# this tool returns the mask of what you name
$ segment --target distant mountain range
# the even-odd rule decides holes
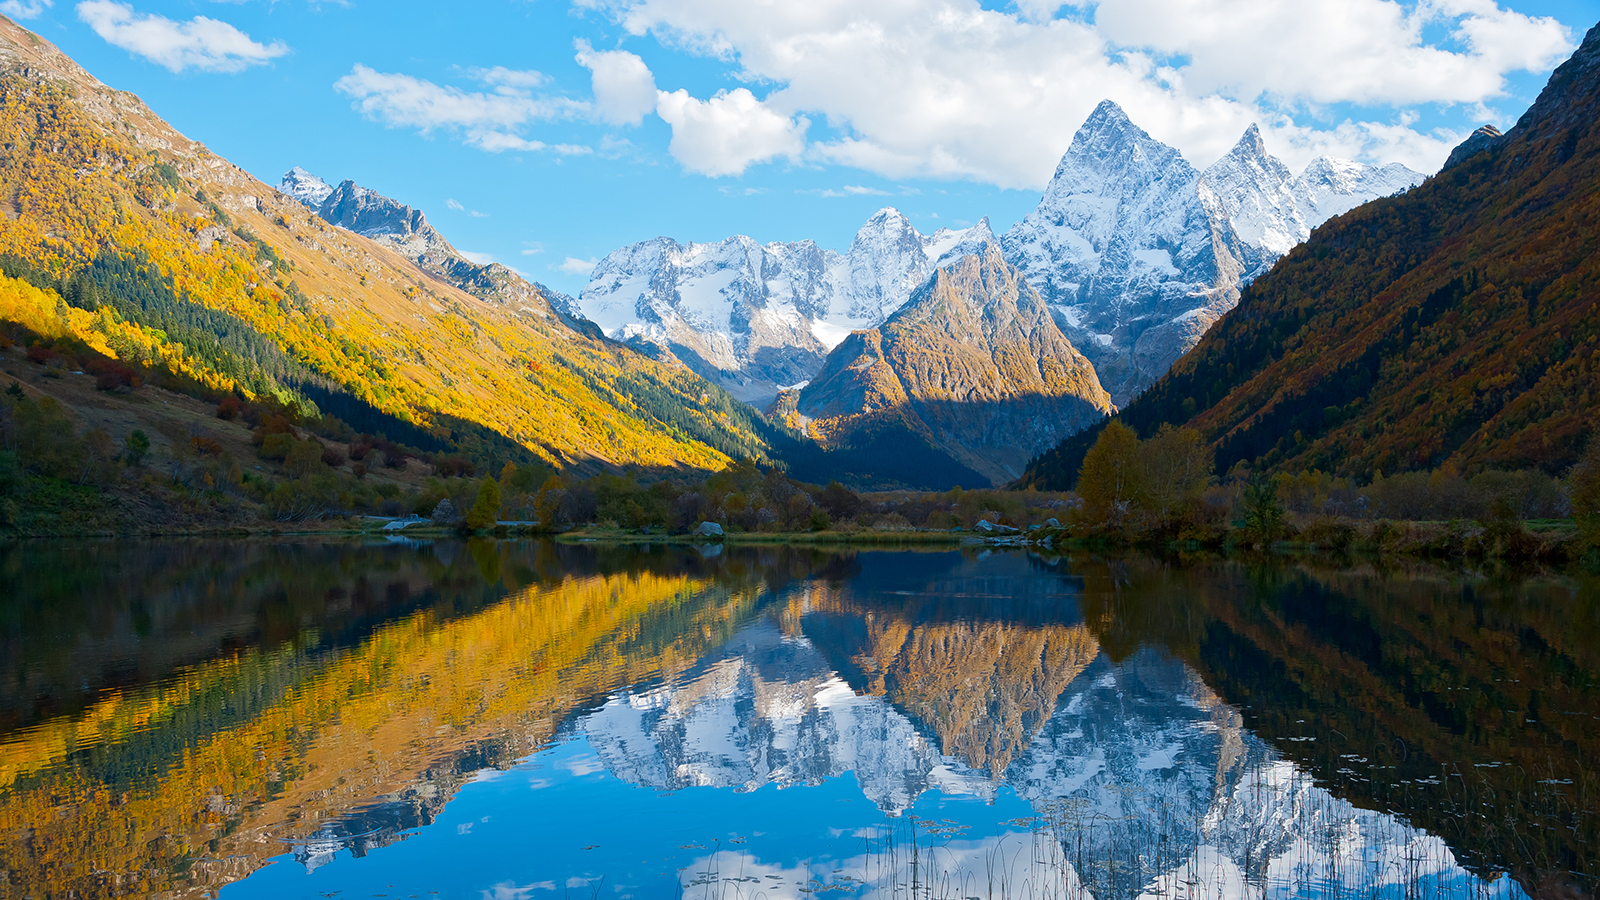
[[[1327,223],[1246,288],[1235,312],[1224,317],[1168,374],[1119,413],[1121,419],[1146,436],[1165,424],[1190,424],[1215,446],[1219,472],[1243,464],[1253,469],[1320,470],[1363,480],[1385,473],[1450,466],[1462,471],[1537,467],[1559,475],[1600,430],[1595,414],[1600,388],[1600,126],[1600,29],[1597,25],[1509,133],[1482,128],[1454,151],[1445,170],[1403,196],[1380,199]],[[1096,433],[1074,436],[1031,466],[1024,481],[1042,487],[1068,487]]]
[[[812,241],[762,244],[740,235],[712,244],[686,244],[664,236],[619,249],[601,260],[580,296],[578,310],[617,340],[671,354],[749,403],[764,405],[784,389],[802,386],[820,370],[824,357],[854,329],[876,327],[903,305],[936,268],[995,240],[986,221],[963,231],[940,230],[931,236],[921,235],[901,212],[886,207],[862,225],[846,254],[824,249]]]
[[[1036,210],[999,239],[1006,259],[1041,293],[1068,340],[1095,365],[1101,387],[1122,405],[1160,376],[1237,299],[1239,291],[1324,221],[1370,200],[1408,189],[1425,177],[1395,163],[1383,167],[1319,157],[1297,177],[1267,151],[1254,125],[1229,154],[1202,173],[1132,123],[1114,102],[1100,104],[1076,135]],[[681,244],[664,236],[614,251],[600,262],[579,297],[578,309],[613,338],[670,353],[748,402],[763,405],[786,387],[802,386],[823,369],[823,358],[852,330],[882,325],[938,269],[996,240],[987,219],[967,230],[921,235],[900,211],[885,207],[864,224],[845,254],[820,248],[812,241],[763,245],[740,235],[716,244]]]

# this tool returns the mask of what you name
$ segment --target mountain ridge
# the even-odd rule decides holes
[[[687,370],[654,362],[574,328],[535,291],[518,306],[486,302],[386,247],[323,222],[303,206],[172,129],[133,95],[108,88],[47,42],[7,20],[0,22],[0,111],[11,139],[0,168],[0,252],[46,271],[66,285],[103,271],[101,289],[131,290],[183,315],[200,308],[237,319],[235,329],[271,343],[351,404],[365,405],[456,443],[474,431],[501,436],[560,467],[719,468],[732,456],[763,456],[765,426]],[[71,290],[62,299],[82,303],[91,314],[75,336],[123,360],[180,365],[213,390],[244,391],[238,372],[257,364],[213,335],[188,345],[164,334],[136,304],[106,309],[91,291]],[[268,378],[270,391],[291,398],[296,387]]]
[[[1600,323],[1592,312],[1600,290],[1600,191],[1600,128],[1600,26],[1595,27],[1507,135],[1473,135],[1452,156],[1456,163],[1403,196],[1380,199],[1327,223],[1245,291],[1241,304],[1160,382],[1118,414],[1123,421],[1146,435],[1164,424],[1190,425],[1215,447],[1219,472],[1239,464],[1272,470],[1318,470],[1361,478],[1446,465],[1461,471],[1534,467],[1558,474],[1573,463],[1596,430],[1591,414],[1600,391]],[[1094,435],[1085,433],[1032,463],[1024,484],[1069,485]]]

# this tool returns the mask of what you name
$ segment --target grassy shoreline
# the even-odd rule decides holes
[[[88,538],[125,539],[164,538],[399,538],[413,540],[477,538],[512,539],[549,539],[559,543],[619,546],[805,546],[821,548],[956,549],[964,547],[1026,550],[1046,553],[1139,551],[1157,554],[1192,553],[1224,555],[1263,553],[1282,555],[1351,555],[1447,562],[1499,562],[1568,565],[1599,561],[1600,553],[1584,548],[1573,522],[1567,520],[1521,523],[1519,528],[1498,530],[1472,521],[1319,520],[1277,540],[1259,541],[1245,529],[1223,526],[1172,535],[1117,531],[1075,535],[1067,529],[1046,529],[1021,535],[993,536],[971,530],[827,530],[811,532],[762,532],[730,531],[718,538],[597,526],[553,531],[522,526],[475,531],[423,523],[397,531],[384,531],[380,520],[353,521],[346,519],[316,523],[232,523],[213,527],[124,530],[76,529],[44,534],[0,534],[0,541]]]

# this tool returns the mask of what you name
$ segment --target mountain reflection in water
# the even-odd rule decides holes
[[[876,897],[1594,896],[1600,633],[1592,578],[1491,578],[1426,569],[939,552],[584,547],[544,543],[171,542],[1,548],[0,808],[7,896],[304,896],[319,895],[799,897],[822,891]]]

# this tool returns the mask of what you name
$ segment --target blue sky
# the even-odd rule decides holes
[[[1297,169],[1318,154],[1404,163],[1431,173],[1455,141],[1483,121],[1509,126],[1600,13],[1600,0],[1428,0],[1424,4],[1369,0],[1122,0],[1100,3],[969,0],[517,0],[500,4],[166,0],[0,0],[0,9],[55,43],[110,86],[135,92],[177,128],[270,183],[295,164],[333,181],[348,177],[420,208],[461,250],[505,263],[571,294],[585,284],[581,262],[658,234],[703,241],[743,232],[763,241],[811,238],[840,250],[877,207],[896,205],[924,231],[969,225],[986,214],[1000,231],[1029,211],[1083,116],[1106,96],[1121,103],[1136,122],[1202,167],[1221,155],[1251,121],[1260,121],[1270,149]]]

